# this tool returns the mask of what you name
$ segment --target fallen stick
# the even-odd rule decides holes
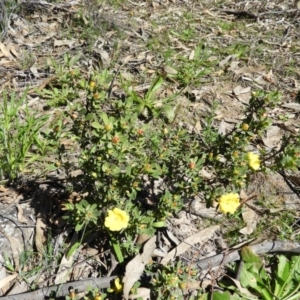
[[[101,289],[110,287],[111,281],[117,276],[111,276],[113,277],[94,278],[61,284],[42,288],[35,291],[1,297],[1,300],[43,300],[47,296],[54,292],[56,297],[60,297],[68,295],[71,289],[73,289],[77,292],[84,292],[88,287]],[[300,243],[281,241],[265,241],[257,245],[248,246],[257,254],[261,254],[279,252],[300,253]],[[227,264],[240,259],[240,253],[241,248],[226,252],[194,262],[191,266],[197,267],[203,270],[210,269],[214,267]]]
[[[53,293],[55,294],[55,298],[67,296],[70,292],[70,289],[74,289],[77,292],[81,292],[86,291],[88,287],[101,289],[110,287],[110,283],[116,276],[111,277],[95,278],[89,278],[89,279],[66,283],[46,287],[30,292],[0,297],[3,300],[42,300],[49,296]]]
[[[297,243],[285,241],[265,241],[259,244],[248,246],[257,254],[263,254],[268,253],[281,252],[300,253],[300,243]],[[241,248],[234,250],[234,249],[220,254],[202,259],[197,261],[192,264],[193,267],[197,267],[203,270],[210,269],[214,267],[227,264],[231,262],[236,261],[241,259],[239,251],[240,252]]]

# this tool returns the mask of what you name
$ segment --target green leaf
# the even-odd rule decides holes
[[[236,293],[235,292],[232,296],[231,294],[230,300],[238,300],[251,299],[249,298],[244,298],[240,296]],[[250,298],[253,299],[255,298]]]
[[[256,292],[260,294],[264,300],[273,300],[273,294],[269,291],[268,286],[268,282],[267,280],[263,280],[262,275],[266,278],[266,274],[264,270],[260,266],[259,268],[260,262],[255,262],[253,263],[245,263],[243,266],[240,277],[240,280],[243,287],[249,287],[253,288]]]
[[[93,113],[90,113],[85,116],[85,121],[89,121],[93,119],[95,117]]]
[[[145,97],[147,99],[151,99],[156,91],[160,88],[164,81],[162,77],[157,77],[156,79],[151,86],[148,91]]]
[[[76,242],[69,250],[67,254],[67,258],[69,259],[72,255],[74,252],[75,251],[79,248],[81,244],[79,243],[81,242]]]
[[[103,121],[105,125],[109,124],[109,121],[108,117],[106,113],[102,113],[101,116]]]
[[[85,223],[80,224],[82,223],[77,223],[75,227],[75,231],[78,232],[83,228],[84,224]]]
[[[6,258],[5,263],[6,268],[13,272],[15,272],[15,270],[9,259],[7,259]]]
[[[102,127],[99,123],[95,121],[96,122],[92,122],[91,125],[93,128],[98,129],[102,128]]]
[[[289,275],[290,266],[289,262],[285,256],[283,255],[279,255],[278,258],[278,262],[277,271],[275,275],[275,277],[274,284],[275,282],[274,290],[274,294],[275,296],[279,295],[281,288],[281,287]]]
[[[82,200],[81,200],[80,204],[84,207],[89,207],[90,205],[88,201],[84,199]]]
[[[213,295],[212,299],[215,300],[229,300],[231,299],[230,295],[231,296],[229,292],[227,291],[223,293],[221,292],[214,292]]]
[[[154,222],[153,225],[153,227],[158,228],[166,227],[166,223],[163,221],[157,221],[159,222]]]
[[[288,270],[283,273],[288,273],[288,274],[284,281],[282,282],[280,290],[277,295],[282,299],[292,299],[289,297],[286,296],[288,295],[292,295],[298,291],[300,287],[300,284],[298,280],[296,288],[294,283],[296,274],[298,274],[298,272],[300,265],[300,256],[298,255],[299,256],[294,256],[290,261],[286,260],[286,265]],[[283,262],[285,260],[281,258]]]
[[[70,58],[69,64],[70,68],[72,66],[80,60],[81,55],[77,55],[73,56]]]
[[[251,271],[253,271],[253,269],[251,270],[251,265],[245,263],[242,268],[242,269],[240,277],[240,281],[243,287],[249,287],[256,288],[257,286],[257,280],[255,275]]]
[[[120,247],[118,243],[119,242],[114,241],[112,242],[113,244],[114,252],[115,252],[117,259],[119,263],[122,263],[124,260],[122,253],[120,249]]]
[[[92,204],[90,208],[90,211],[94,211],[97,207],[97,204]]]
[[[156,231],[156,229],[152,227],[148,227],[146,228],[140,229],[140,233],[147,234],[145,235],[153,236]]]
[[[245,263],[250,263],[261,262],[261,260],[259,256],[253,251],[251,247],[245,246],[244,246],[241,251],[241,255],[242,259]]]
[[[268,300],[274,300],[274,296],[264,284],[259,284],[259,288],[258,286],[257,292],[261,293],[263,299]]]

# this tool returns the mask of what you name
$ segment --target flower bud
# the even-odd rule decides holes
[[[89,87],[93,90],[94,89],[96,85],[95,81],[90,81],[89,83]]]
[[[246,123],[243,123],[241,127],[243,129],[241,130],[248,131],[249,127],[250,126]]]

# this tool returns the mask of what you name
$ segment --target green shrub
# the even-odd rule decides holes
[[[69,132],[63,134],[78,143],[80,150],[78,163],[83,174],[73,186],[78,186],[86,198],[80,203],[67,204],[69,222],[76,225],[76,230],[91,230],[95,227],[106,232],[115,245],[126,236],[124,243],[116,248],[119,259],[123,260],[122,252],[125,256],[135,253],[138,249],[132,242],[137,234],[153,234],[157,228],[165,226],[165,219],[177,212],[196,195],[201,195],[209,207],[213,201],[218,201],[223,194],[220,211],[233,213],[239,206],[238,191],[247,185],[252,174],[256,172],[264,172],[268,169],[277,170],[285,168],[292,168],[299,165],[299,158],[295,153],[300,142],[298,137],[292,135],[284,137],[281,150],[267,153],[263,150],[254,153],[247,150],[251,143],[261,138],[271,122],[267,114],[269,109],[273,109],[280,99],[280,95],[276,92],[267,93],[263,92],[253,93],[249,103],[244,112],[244,119],[227,134],[219,133],[215,121],[215,111],[219,105],[216,101],[211,112],[206,118],[200,135],[181,126],[174,125],[176,120],[176,94],[166,99],[160,99],[157,93],[165,83],[163,78],[159,76],[155,78],[146,94],[142,96],[133,91],[129,82],[122,81],[126,95],[124,99],[109,100],[106,93],[113,79],[107,70],[84,77],[73,66],[78,59],[65,57],[65,65],[59,66],[58,79],[74,96],[79,95],[83,101],[74,101],[69,105],[68,114],[74,120]],[[122,232],[113,233],[105,226],[104,221],[108,212],[112,212],[115,207],[129,214],[130,220]],[[46,92],[51,100],[56,99],[57,92],[51,89]],[[211,174],[209,178],[201,173],[204,167]],[[267,169],[265,163],[268,159],[269,164]],[[60,103],[65,106],[68,101]]]

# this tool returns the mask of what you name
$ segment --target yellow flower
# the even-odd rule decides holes
[[[101,300],[101,296],[98,292],[94,297],[94,300]]]
[[[252,168],[254,170],[258,170],[260,167],[260,162],[259,155],[257,154],[252,153],[254,152],[248,152],[247,155],[248,162],[251,169]]]
[[[124,211],[121,210],[117,208],[112,209],[114,210],[108,210],[108,215],[105,219],[105,227],[112,231],[119,231],[127,227],[128,226],[129,218],[128,214]]]
[[[114,285],[113,287],[108,289],[107,291],[110,293],[118,293],[122,291],[122,287],[123,288],[121,283],[120,282],[120,278],[116,278],[114,281]]]
[[[120,279],[118,278],[117,277],[114,281],[115,288],[114,286],[115,293],[116,292],[120,292],[122,289],[122,284],[120,283]]]
[[[176,276],[173,274],[168,274],[166,278],[166,281],[168,285],[175,286],[178,284],[179,280],[178,276]]]
[[[225,194],[220,197],[219,202],[219,207],[221,212],[225,214],[227,213],[231,213],[232,214],[236,211],[240,204],[239,197],[239,195],[235,193],[228,193],[230,194]]]

